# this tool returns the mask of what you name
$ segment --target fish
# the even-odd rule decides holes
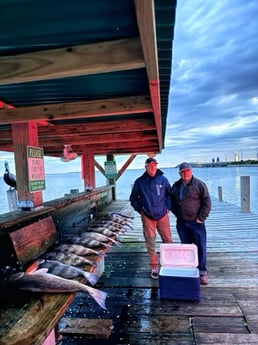
[[[96,240],[100,242],[107,242],[111,241],[113,243],[117,245],[121,245],[120,243],[112,238],[109,237],[97,232],[85,232],[80,236],[82,239],[89,238]]]
[[[73,244],[79,244],[83,246],[91,248],[95,247],[99,247],[103,246],[106,247],[110,247],[113,245],[103,242],[101,242],[91,238],[81,238],[80,236],[76,236],[68,239],[69,242]]]
[[[53,260],[49,260],[42,259],[38,260],[37,260],[30,264],[28,268],[26,269],[26,273],[28,273],[32,270],[44,268],[47,268],[49,273],[68,279],[71,279],[76,278],[80,276],[84,277],[91,285],[95,285],[99,279],[99,276],[93,273],[85,271],[75,266],[68,265],[58,261]]]
[[[127,220],[128,222],[128,220],[132,220],[134,218],[131,216],[127,216],[127,215],[116,212],[113,212],[111,213],[112,217],[116,217]]]
[[[89,265],[96,267],[97,265],[96,263],[91,261],[84,257],[71,253],[66,253],[59,251],[49,251],[51,252],[47,252],[42,255],[41,258],[46,259],[59,261],[66,264],[74,266],[78,266]]]
[[[127,227],[126,226],[122,224],[122,225],[118,223],[113,221],[109,221],[107,224],[107,228],[113,229],[117,232],[125,232],[127,231]]]
[[[24,290],[28,290],[34,292],[58,293],[73,292],[88,292],[93,299],[98,303],[98,305],[104,309],[106,309],[105,301],[106,299],[107,293],[96,289],[81,283],[75,280],[66,279],[56,275],[47,272],[48,270],[46,267],[41,269],[37,269],[30,272],[20,272],[9,275],[5,280],[6,285],[18,289]]]
[[[115,215],[113,216],[111,216],[103,218],[104,222],[106,220],[115,223],[121,227],[127,227],[131,229],[133,229],[132,222],[132,220],[124,219],[120,217],[118,217]]]
[[[86,247],[78,244],[73,244],[61,243],[54,246],[53,250],[55,250],[63,252],[72,253],[80,256],[95,255],[100,256],[104,254],[100,251],[97,251],[93,249],[89,248]]]
[[[97,232],[109,237],[114,236],[117,238],[118,237],[118,233],[108,229],[102,226],[96,226],[95,228],[95,226],[87,229],[90,231]]]

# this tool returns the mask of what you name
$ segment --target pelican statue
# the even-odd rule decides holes
[[[4,182],[11,187],[9,188],[11,189],[16,189],[16,176],[14,174],[10,173],[9,166],[7,161],[6,160],[4,164],[5,168],[5,171],[3,177]]]

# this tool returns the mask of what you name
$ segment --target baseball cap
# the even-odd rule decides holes
[[[179,171],[182,171],[188,169],[192,169],[190,164],[186,162],[184,162],[180,164],[179,167]]]
[[[147,160],[146,158],[145,165],[150,163],[154,163],[157,164],[159,163],[155,160],[157,159],[152,158],[148,158]]]

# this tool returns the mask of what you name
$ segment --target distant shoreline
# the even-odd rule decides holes
[[[200,163],[190,162],[190,165],[194,168],[198,168],[217,167],[258,167],[258,161],[243,161],[241,162],[226,162],[208,163]]]
[[[191,163],[189,164],[193,167],[191,168],[215,168],[220,167],[218,168],[229,167],[247,167],[251,168],[253,167],[257,168],[258,167],[258,163],[231,163],[233,162],[228,163],[222,162],[224,163]],[[46,175],[54,175],[64,174],[68,175],[71,174],[75,174],[82,173],[79,171],[71,171],[69,172],[56,172],[46,173]],[[179,167],[177,166],[172,167],[168,167],[162,166],[164,167],[160,167],[160,169],[176,169]],[[129,167],[125,170],[144,170],[144,168],[131,168]],[[97,170],[96,171],[97,173],[101,173]]]

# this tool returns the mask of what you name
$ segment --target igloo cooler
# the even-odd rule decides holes
[[[161,267],[159,273],[159,280],[160,298],[162,299],[183,300],[200,302],[200,282],[198,266],[198,255],[197,246],[193,244],[176,244],[172,243],[166,244],[160,244],[160,259]]]

